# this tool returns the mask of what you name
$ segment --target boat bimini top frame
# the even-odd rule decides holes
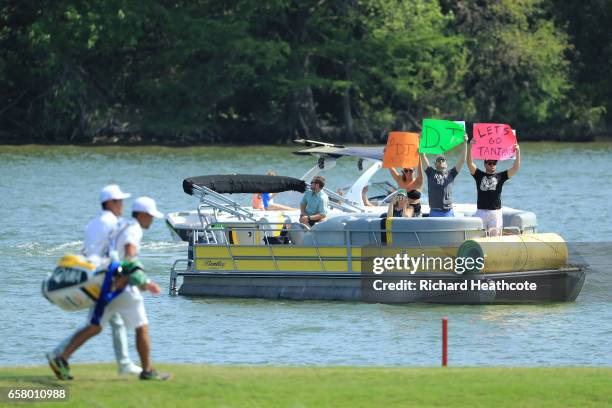
[[[197,210],[199,219],[203,230],[211,223],[210,213],[204,210],[212,209],[214,218],[218,217],[219,213],[226,213],[235,217],[239,220],[257,221],[255,214],[237,202],[223,195],[235,193],[249,193],[254,194],[264,192],[277,193],[287,191],[295,191],[303,193],[310,188],[304,180],[281,176],[254,175],[244,174],[232,174],[228,175],[212,175],[188,178],[183,181],[183,189],[188,194],[198,197],[199,203]],[[338,194],[327,189],[323,189],[333,201],[330,201],[330,207],[349,213],[360,213],[364,210],[355,203],[350,202]]]

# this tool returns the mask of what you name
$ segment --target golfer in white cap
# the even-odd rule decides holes
[[[110,251],[110,239],[118,227],[119,219],[123,211],[123,200],[130,197],[130,194],[122,192],[118,185],[113,184],[105,186],[101,191],[99,197],[102,208],[101,213],[89,222],[85,230],[85,235],[83,253],[89,261],[98,266],[104,259],[109,257]],[[129,356],[127,334],[124,321],[119,314],[115,313],[109,320],[112,330],[113,343],[119,374],[140,374],[142,368],[133,363]],[[61,355],[76,333],[83,329],[81,328],[65,339],[51,352],[46,354],[50,364],[57,356]]]
[[[130,260],[138,255],[140,247],[141,240],[143,236],[143,229],[148,229],[155,218],[163,218],[164,214],[158,211],[154,199],[147,197],[139,197],[134,202],[132,206],[132,219],[124,222],[119,226],[118,231],[114,240],[117,253],[120,260]]]
[[[115,249],[119,260],[132,260],[138,256],[143,235],[143,229],[148,229],[155,218],[163,218],[164,214],[158,211],[154,199],[147,197],[139,197],[132,204],[132,218],[121,223],[113,239]],[[145,380],[158,379],[158,373],[151,367],[150,352],[150,338],[148,328],[148,320],[144,306],[144,300],[138,287],[129,285],[117,299],[117,306],[122,308],[122,314],[128,317],[130,329],[135,329],[136,333],[137,348],[143,368],[139,378]],[[144,288],[156,295],[160,290],[156,283],[148,281]]]

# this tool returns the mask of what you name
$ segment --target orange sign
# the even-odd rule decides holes
[[[403,132],[390,132],[383,160],[382,168],[409,168],[417,166],[419,161],[418,149],[419,147],[419,136],[417,133]]]

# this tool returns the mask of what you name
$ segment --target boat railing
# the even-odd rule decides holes
[[[178,276],[182,275],[191,271],[191,268],[193,261],[189,259],[176,259],[171,267],[170,276],[169,294],[174,296],[178,294],[178,288],[177,284]],[[182,264],[186,264],[185,268],[181,269],[178,268],[178,265]]]
[[[412,242],[405,245],[389,245],[381,239],[387,231],[383,229],[370,229],[360,228],[338,231],[316,231],[300,223],[261,222],[254,226],[210,226],[204,231],[194,231],[194,239],[191,246],[188,270],[175,273],[176,263],[171,274],[171,288],[176,287],[176,276],[197,273],[221,273],[215,267],[211,268],[198,266],[198,260],[209,260],[229,262],[229,267],[223,268],[224,273],[251,271],[243,264],[249,260],[267,260],[271,263],[267,272],[284,272],[288,261],[295,262],[308,261],[317,263],[316,270],[325,273],[337,273],[337,262],[341,260],[346,262],[343,272],[360,273],[361,266],[354,270],[353,261],[361,262],[369,257],[366,253],[360,251],[369,248],[394,248],[398,250],[417,248],[424,250],[438,248],[447,250],[459,246],[460,242],[434,244],[423,239],[422,234],[433,232],[426,230],[400,232],[414,235]],[[227,238],[233,231],[250,232],[258,239],[248,243],[232,243]],[[473,237],[475,233],[481,234],[485,231],[449,229],[434,231],[438,233],[462,233],[463,240]],[[226,248],[225,255],[221,255],[217,252],[209,257],[197,249],[208,246],[221,247]],[[216,244],[208,239],[199,240],[196,233],[212,235],[222,232],[223,239],[217,239]],[[317,235],[326,233],[341,234],[343,238],[341,242],[332,242]],[[310,236],[309,242],[300,244],[289,240],[296,237],[295,232]],[[329,256],[329,248],[345,248],[345,251]],[[276,237],[283,236],[289,239],[269,241],[263,237]],[[296,248],[297,253],[288,253],[281,248]],[[355,234],[362,234],[360,241],[354,239]],[[363,233],[370,237],[365,244]],[[301,256],[298,248],[306,250]],[[359,253],[352,250],[359,249]]]
[[[244,208],[241,204],[222,195],[207,187],[198,185],[195,185],[191,188],[198,194],[200,202],[198,206],[198,213],[202,222],[203,229],[205,226],[202,220],[202,214],[201,210],[206,206],[212,207],[216,216],[217,211],[222,211],[237,217],[237,218],[242,219],[255,220],[255,219],[252,213]]]
[[[397,231],[393,232],[386,229],[365,229],[358,228],[347,230],[332,231],[326,230],[316,230],[298,222],[273,221],[267,222],[257,221],[255,226],[243,225],[229,225],[222,223],[217,224],[211,223],[202,230],[193,230],[191,245],[200,245],[253,246],[257,247],[266,246],[286,245],[316,247],[323,245],[328,245],[329,239],[323,239],[323,235],[342,234],[343,238],[341,242],[334,243],[333,246],[361,247],[372,246],[388,246],[382,239],[382,234],[390,233],[412,235],[417,247],[431,246],[423,240],[423,235],[457,233],[462,233],[462,241],[473,237],[475,232],[484,236],[484,229],[453,229],[425,230]],[[261,237],[256,242],[248,244],[242,243],[233,243],[227,238],[232,232],[251,233],[253,237]],[[294,242],[290,240],[300,234],[307,235],[311,238],[312,243],[304,244]],[[353,237],[357,234],[366,234],[371,237],[368,244],[355,244],[356,239]],[[288,237],[287,240],[274,241],[266,243],[265,238],[280,237]],[[516,227],[517,233],[521,232]]]
[[[329,203],[330,207],[341,210],[348,213],[363,213],[365,210],[359,204],[349,200],[345,197],[341,195],[326,188],[323,188],[323,191],[327,194],[330,199]]]

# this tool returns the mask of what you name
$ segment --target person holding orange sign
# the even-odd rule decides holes
[[[408,205],[412,207],[412,217],[421,217],[421,208],[420,199],[424,176],[421,159],[420,157],[416,172],[419,172],[415,178],[415,168],[405,168],[401,169],[401,173],[394,168],[389,168],[389,170],[391,175],[398,185],[398,188],[407,191]]]

